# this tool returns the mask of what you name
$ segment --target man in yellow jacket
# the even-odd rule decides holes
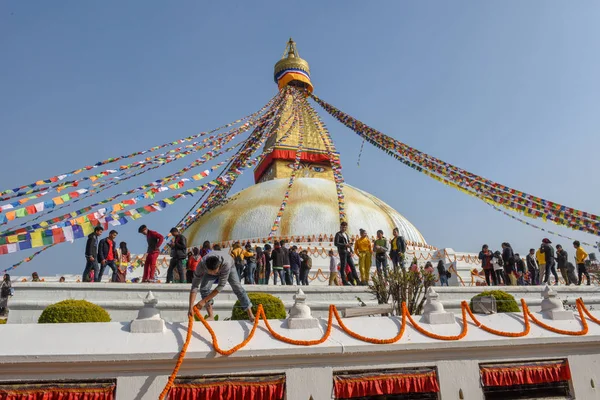
[[[539,275],[538,282],[540,283],[544,282],[546,266],[545,256],[543,252],[542,253],[541,248],[538,248],[535,254],[536,259],[539,266]]]
[[[588,256],[587,252],[582,248],[579,241],[574,241],[573,244],[576,251],[575,258],[577,267],[578,275],[578,285],[581,285],[582,281],[582,275],[585,275],[587,279],[587,285],[591,285],[590,276],[585,265],[585,261]]]
[[[372,262],[372,245],[367,233],[364,229],[359,229],[360,236],[355,243],[354,251],[359,257],[359,267],[361,278],[361,285],[366,286],[369,280],[369,274]]]

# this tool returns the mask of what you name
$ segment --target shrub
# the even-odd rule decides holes
[[[111,320],[109,315],[104,309],[99,306],[84,300],[65,300],[58,303],[48,306],[42,313],[39,318],[38,323],[70,323],[93,322],[110,322]]]
[[[0,324],[6,324],[7,323],[7,319],[0,319]]]
[[[262,304],[266,315],[266,319],[285,319],[287,316],[286,310],[282,301],[278,298],[272,295],[265,293],[247,293],[252,304],[252,311],[256,314],[259,303]],[[232,312],[231,320],[244,320],[248,319],[246,310],[241,309],[239,299],[234,305]]]
[[[497,309],[497,313],[506,312],[519,312],[520,310],[518,304],[515,299],[512,295],[503,291],[497,290],[492,290],[488,291],[484,291],[477,295],[473,297],[491,296],[496,299]],[[470,307],[473,311],[473,303],[471,298]]]

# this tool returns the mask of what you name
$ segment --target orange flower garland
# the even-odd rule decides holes
[[[500,336],[511,337],[522,337],[528,335],[530,331],[530,324],[527,311],[528,311],[527,306],[523,298],[521,301],[523,310],[524,328],[523,332],[515,333],[502,331],[487,327],[480,322],[475,316],[471,310],[467,302],[463,301],[461,304],[462,309],[466,311],[477,327],[482,329],[487,332],[493,334]]]
[[[465,337],[467,333],[468,327],[466,313],[465,308],[461,306],[462,310],[462,314],[463,326],[462,331],[459,335],[453,336],[444,336],[429,332],[424,329],[416,323],[408,311],[407,307],[405,302],[402,303],[403,317],[405,314],[413,326],[416,330],[424,335],[434,339],[450,341],[459,340]]]
[[[186,339],[178,356],[176,364],[172,373],[171,374],[165,387],[159,396],[159,400],[163,400],[173,385],[180,368],[185,356],[189,344],[192,336],[194,319],[190,316],[188,319],[188,327],[187,332]]]
[[[405,330],[406,324],[406,313],[403,308],[401,327],[398,334],[392,338],[388,339],[378,339],[366,337],[356,333],[347,328],[343,322],[335,306],[331,306],[330,311],[331,316],[331,310],[333,310],[337,321],[341,329],[346,333],[352,337],[359,340],[370,343],[377,344],[389,344],[397,342],[402,337]]]
[[[525,303],[524,303],[527,308],[527,313],[531,320],[539,326],[549,331],[560,334],[574,336],[580,336],[588,334],[588,325],[582,311],[583,307],[581,303],[577,300],[577,307],[580,317],[582,328],[580,331],[569,331],[555,328],[542,322],[535,317],[529,310]]]
[[[578,305],[580,305],[583,311],[589,319],[597,324],[600,324],[600,320],[592,315],[585,307],[585,305],[582,298],[578,298],[576,301]]]

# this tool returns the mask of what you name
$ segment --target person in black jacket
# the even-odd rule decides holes
[[[491,287],[492,283],[495,287],[498,284],[496,275],[494,271],[492,261],[494,254],[489,249],[488,245],[484,243],[478,257],[482,262],[482,268],[484,272],[487,285]]]
[[[87,240],[85,252],[86,264],[83,274],[82,281],[85,282],[90,282],[90,273],[93,269],[95,278],[99,273],[99,267],[97,259],[98,254],[99,242],[99,238],[102,234],[104,229],[100,226],[97,226],[94,230],[94,232],[89,235]]]
[[[558,268],[559,269],[564,280],[566,285],[569,285],[568,266],[567,268],[568,260],[568,254],[566,250],[564,250],[560,244],[556,244],[556,260]]]
[[[171,283],[174,282],[173,275],[174,270],[176,267],[179,274],[180,283],[184,282],[183,280],[185,276],[183,266],[183,260],[187,258],[187,240],[185,236],[181,234],[177,228],[172,228],[170,231],[174,238],[171,247],[170,255],[171,257],[168,268],[167,273],[167,283]]]
[[[516,285],[515,264],[514,254],[512,248],[509,243],[505,242],[502,245],[502,257],[505,275],[507,279],[506,285]]]
[[[544,281],[544,283],[550,284],[550,273],[552,272],[555,278],[555,285],[559,285],[559,280],[556,268],[554,249],[551,245],[551,241],[545,237],[542,242],[541,250],[545,257],[546,265],[546,271]]]
[[[117,272],[116,261],[118,260],[117,245],[115,241],[118,234],[117,230],[111,230],[108,237],[101,240],[100,239],[98,253],[98,261],[100,264],[100,268],[99,273],[95,275],[94,282],[101,282],[106,266],[110,267],[112,271],[111,282],[116,282],[117,278]]]
[[[399,266],[404,272],[405,268],[404,261],[406,249],[406,243],[403,237],[399,233],[399,229],[394,227],[393,232],[393,237],[390,242],[390,257],[392,261],[394,270],[397,272]]]
[[[340,231],[336,233],[334,240],[334,244],[337,248],[340,261],[340,276],[344,285],[354,285],[353,281],[357,283],[360,282],[352,257],[352,244],[347,233],[348,223],[344,221],[340,225]],[[350,268],[350,276],[346,277],[346,268],[347,264]]]
[[[517,253],[514,254],[516,270],[518,275],[518,285],[525,285],[525,278],[527,271],[527,267],[526,269],[525,261],[520,257],[521,256]]]

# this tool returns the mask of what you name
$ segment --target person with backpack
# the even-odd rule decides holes
[[[499,251],[495,251],[492,260],[492,264],[494,272],[496,276],[496,280],[498,285],[502,284],[505,285],[507,284],[507,280],[504,271],[503,260],[502,255]]]
[[[240,280],[241,281],[243,276],[244,268],[244,258],[243,254],[244,250],[239,242],[233,244],[230,254],[234,260],[234,264]]]
[[[251,243],[247,243],[244,250],[243,255],[244,259],[246,263],[244,272],[245,280],[245,284],[255,284],[254,278],[256,267],[256,253],[252,249]]]
[[[556,256],[555,261],[556,259],[557,266],[565,283],[565,285],[569,285],[568,266],[567,268],[568,260],[568,254],[566,250],[564,250],[560,244],[556,244]]]
[[[542,241],[541,250],[544,255],[545,262],[546,266],[545,277],[544,283],[550,284],[550,273],[554,274],[555,280],[555,285],[559,285],[559,280],[558,275],[556,270],[555,255],[554,249],[551,245],[551,241],[545,237]]]
[[[492,283],[495,287],[498,284],[496,275],[493,268],[492,261],[494,255],[489,249],[488,245],[484,243],[478,257],[482,261],[481,267],[484,272],[487,285],[491,287]]]
[[[502,253],[503,269],[504,267],[505,276],[507,280],[506,284],[516,286],[517,282],[515,268],[515,261],[514,254],[512,248],[508,242],[505,242],[501,245],[503,250]]]
[[[443,260],[439,260],[437,266],[438,275],[439,275],[440,286],[449,286],[448,283],[448,272],[445,267],[444,261]]]
[[[303,285],[308,286],[309,284],[308,274],[312,267],[312,260],[310,256],[308,254],[307,250],[303,250],[299,255],[301,260],[300,275],[300,283]]]
[[[573,241],[573,245],[576,250],[575,258],[578,272],[578,285],[581,285],[582,281],[582,276],[585,275],[587,279],[587,285],[591,285],[590,276],[585,265],[585,261],[588,256],[587,252],[582,248],[579,241]]]
[[[404,261],[406,249],[406,243],[403,237],[399,233],[399,229],[394,227],[393,232],[393,237],[390,242],[390,252],[389,254],[392,261],[393,267],[395,272],[397,272],[399,267],[404,271],[405,270]]]
[[[272,266],[274,277],[274,285],[277,285],[277,280],[279,276],[282,285],[286,285],[285,275],[284,270],[284,253],[279,241],[274,241],[274,247],[271,253],[271,257],[270,258],[272,262]]]

